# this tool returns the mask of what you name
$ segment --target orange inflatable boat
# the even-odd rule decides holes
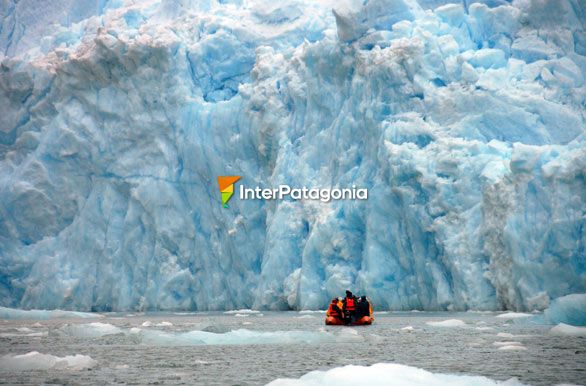
[[[364,316],[354,322],[349,324],[345,324],[343,320],[342,319],[337,317],[327,316],[325,320],[325,324],[327,325],[350,325],[354,326],[361,325],[371,325],[374,319],[373,317],[369,316]]]

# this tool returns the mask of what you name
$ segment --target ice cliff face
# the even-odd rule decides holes
[[[378,309],[530,309],[546,307],[552,298],[586,291],[586,5],[579,0],[548,0],[446,4],[442,1],[370,0],[340,4],[336,1],[208,1],[169,0],[155,1],[52,2],[4,0],[0,5],[0,260],[0,305],[27,308],[64,308],[81,310],[270,308],[321,308],[347,288],[369,295]],[[216,176],[238,174],[247,185],[333,187],[361,186],[370,188],[368,201],[296,202],[231,201],[230,209],[221,208]]]

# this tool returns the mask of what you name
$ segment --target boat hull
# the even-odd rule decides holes
[[[354,326],[361,325],[371,325],[374,319],[373,317],[368,316],[364,316],[354,322],[349,324],[345,324],[343,320],[339,318],[328,316],[325,320],[325,324],[328,325],[350,325]]]

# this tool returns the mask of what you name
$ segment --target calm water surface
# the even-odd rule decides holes
[[[0,355],[21,354],[33,351],[59,356],[81,354],[91,356],[99,364],[90,370],[38,370],[20,371],[0,370],[0,384],[127,384],[132,385],[155,384],[258,385],[283,377],[298,377],[312,370],[325,369],[351,364],[368,365],[380,362],[392,362],[419,367],[434,372],[482,375],[498,380],[516,377],[527,384],[546,385],[563,383],[586,384],[586,337],[551,336],[549,326],[496,318],[494,313],[375,313],[375,324],[368,327],[325,327],[322,313],[301,314],[296,312],[265,312],[261,314],[240,315],[217,313],[173,314],[111,314],[99,319],[61,319],[42,321],[26,321],[18,320],[0,321]],[[120,333],[94,337],[81,336],[84,326],[71,333],[70,325],[86,325],[93,322],[105,323],[121,328]],[[187,339],[184,333],[190,331],[206,331],[218,334],[221,344],[209,344],[192,337]],[[433,327],[426,322],[458,318],[467,324],[463,327]],[[499,350],[498,342],[517,341],[527,350],[517,351]],[[309,338],[301,341],[298,333],[277,333],[268,338],[258,332],[303,331]],[[16,328],[27,327],[43,336],[27,336]],[[143,337],[144,332],[158,334],[154,340]],[[250,330],[234,336],[228,332],[240,329]],[[156,326],[163,321],[170,322],[173,326]],[[146,321],[152,322],[152,326],[141,326]],[[412,325],[413,331],[400,330]]]

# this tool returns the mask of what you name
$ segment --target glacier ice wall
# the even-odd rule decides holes
[[[57,1],[51,9],[34,0],[4,0],[0,8],[0,306],[92,310],[202,310],[240,308],[296,309],[321,308],[347,288],[369,295],[378,309],[543,309],[553,298],[586,291],[586,6],[579,0],[529,0],[469,2],[393,0],[339,1],[204,1],[172,0],[80,2]],[[240,175],[246,185],[334,187],[361,186],[370,188],[368,201],[296,202],[231,201],[230,210],[221,207],[216,181],[217,175]]]

